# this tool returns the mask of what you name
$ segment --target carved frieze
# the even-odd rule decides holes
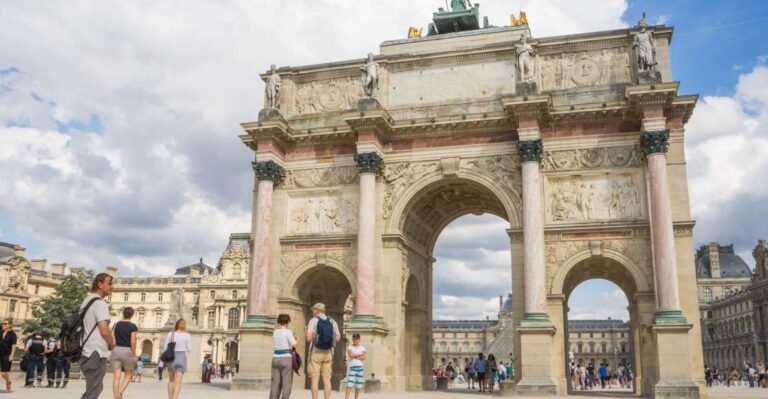
[[[501,155],[491,157],[462,160],[462,167],[469,169],[473,169],[490,175],[498,182],[505,186],[511,195],[516,204],[521,205],[517,208],[521,210],[522,198],[522,185],[519,161],[517,156]]]
[[[540,57],[541,83],[542,91],[560,90],[583,86],[631,83],[630,68],[630,58],[626,47],[610,49],[605,49],[594,51],[584,51],[577,53],[565,53],[554,55],[548,55]]]
[[[553,171],[559,171],[598,168],[629,167],[639,167],[643,165],[638,146],[621,146],[619,147],[604,147],[584,149],[553,151],[545,151],[542,160],[542,168],[544,172]]]
[[[327,193],[326,195],[309,197],[303,196],[291,198],[289,205],[289,218],[288,234],[327,234],[352,233],[357,232],[359,207],[357,199],[342,193]]]
[[[297,114],[303,114],[344,110],[354,109],[358,101],[364,97],[364,93],[361,80],[350,77],[340,79],[302,84],[298,86],[295,98],[295,109]]]
[[[547,187],[547,202],[546,217],[548,222],[565,222],[615,220],[628,220],[643,219],[645,215],[645,209],[643,205],[642,186],[639,174],[611,174],[596,176],[583,176],[549,177]]]
[[[297,188],[329,187],[333,186],[354,184],[357,181],[358,173],[355,166],[341,166],[339,167],[316,168],[308,169],[290,170],[286,172],[286,176],[284,186],[286,189]]]
[[[384,202],[383,216],[385,220],[390,216],[397,199],[402,197],[402,195],[411,184],[428,175],[440,171],[440,161],[425,161],[423,162],[406,162],[390,164],[385,165],[382,173],[383,177],[387,184]]]

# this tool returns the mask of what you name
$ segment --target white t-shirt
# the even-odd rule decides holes
[[[172,331],[167,334],[163,348],[163,352],[167,347],[173,335],[173,341],[176,343],[174,352],[191,352],[191,338],[189,333],[181,331]]]
[[[102,321],[110,321],[110,316],[107,303],[99,296],[95,293],[90,293],[84,300],[79,310],[82,311],[92,298],[99,298],[90,307],[84,316],[83,322],[84,326],[84,338],[91,334],[83,346],[82,356],[86,358],[90,357],[93,352],[99,353],[100,357],[104,358],[108,357],[108,345],[98,330],[97,324]]]
[[[366,353],[366,348],[362,345],[355,346],[350,344],[347,348],[347,351],[355,355],[360,355]],[[363,367],[364,365],[363,361],[359,359],[355,358],[348,358],[348,367]]]
[[[273,346],[274,350],[289,350],[296,344],[296,340],[293,335],[290,329],[286,328],[276,328],[273,333]],[[283,354],[273,354],[273,357],[291,357],[291,353],[285,353]]]

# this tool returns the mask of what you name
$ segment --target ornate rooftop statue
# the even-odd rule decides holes
[[[452,0],[451,3],[451,10],[455,12],[456,11],[463,11],[473,7],[469,1],[470,0]]]
[[[375,97],[378,91],[379,71],[379,65],[374,60],[374,55],[370,52],[368,55],[366,65],[359,67],[363,73],[361,78],[364,91],[367,97]]]
[[[527,43],[527,39],[526,36],[522,36],[520,42],[516,47],[516,52],[518,59],[518,65],[520,82],[527,83],[534,82],[534,72],[532,56],[534,52],[533,47]]]
[[[640,72],[651,71],[655,71],[657,62],[656,57],[656,50],[655,41],[651,32],[646,30],[647,25],[645,11],[637,26],[640,28],[640,32],[635,34],[632,47],[636,49],[638,68]]]
[[[267,109],[279,109],[280,101],[281,80],[280,76],[276,72],[276,66],[273,64],[270,69],[270,74],[266,82]]]

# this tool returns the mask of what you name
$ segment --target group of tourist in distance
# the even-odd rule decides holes
[[[480,392],[493,392],[494,386],[507,380],[512,375],[511,362],[505,365],[503,361],[496,361],[494,354],[489,354],[486,360],[483,353],[479,353],[477,357],[471,360],[466,363],[463,372],[458,366],[450,362],[433,370],[433,376],[435,379],[443,377],[447,379],[447,386],[452,388],[456,383],[463,384],[467,383],[467,388],[472,390],[476,389]]]
[[[739,385],[740,381],[743,385],[747,385],[751,388],[768,388],[768,371],[765,364],[760,360],[754,365],[750,362],[745,360],[741,370],[734,367],[729,367],[726,372],[722,372],[716,367],[712,367],[708,365],[704,365],[705,375],[705,379],[707,387],[718,386],[722,386],[731,387]]]
[[[313,317],[304,328],[305,339],[310,345],[308,364],[308,372],[311,379],[311,393],[312,399],[318,399],[319,391],[319,382],[322,377],[323,382],[324,398],[331,399],[331,380],[333,356],[337,344],[341,339],[340,331],[337,322],[325,314],[326,308],[323,303],[316,303],[311,309]],[[301,367],[301,359],[296,350],[299,338],[288,328],[292,318],[287,314],[280,314],[277,320],[278,326],[273,333],[273,355],[271,367],[271,376],[270,399],[289,399],[293,380],[294,373],[298,374]],[[366,349],[361,343],[361,336],[357,333],[352,333],[352,343],[346,347],[346,359],[347,367],[345,399],[349,398],[350,393],[354,390],[356,399],[360,397],[363,388],[364,362],[366,355]]]
[[[606,362],[601,363],[597,369],[591,361],[587,366],[570,360],[569,365],[569,374],[571,381],[571,389],[576,390],[591,390],[595,388],[610,389],[614,387],[627,388],[631,388],[634,375],[631,363],[621,363],[614,367],[611,366]]]

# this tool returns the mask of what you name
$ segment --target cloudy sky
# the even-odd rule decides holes
[[[384,40],[403,37],[409,26],[425,26],[442,0],[379,1],[375,0],[194,1],[63,1],[7,0],[0,3],[0,240],[25,245],[30,256],[100,269],[107,265],[117,265],[124,274],[162,274],[202,257],[214,264],[231,232],[248,230],[251,183],[250,154],[238,141],[239,122],[254,120],[261,106],[263,86],[257,75],[271,65],[298,65],[362,57]],[[676,26],[672,47],[673,73],[682,83],[681,93],[699,93],[702,98],[688,127],[687,148],[692,205],[698,245],[712,240],[732,242],[750,264],[749,254],[758,237],[767,237],[768,161],[768,41],[768,3],[760,1],[729,3],[710,1],[539,0],[483,0],[480,12],[496,25],[507,25],[509,13],[526,10],[534,37],[619,28],[633,25],[645,9],[651,21]],[[436,315],[447,318],[481,317],[495,313],[499,295],[510,291],[502,221],[489,216],[462,218],[447,228],[437,247]],[[610,308],[601,304],[616,302],[615,287],[593,282],[583,305],[571,305],[573,317],[619,317],[622,307]],[[489,240],[464,240],[470,231]]]

